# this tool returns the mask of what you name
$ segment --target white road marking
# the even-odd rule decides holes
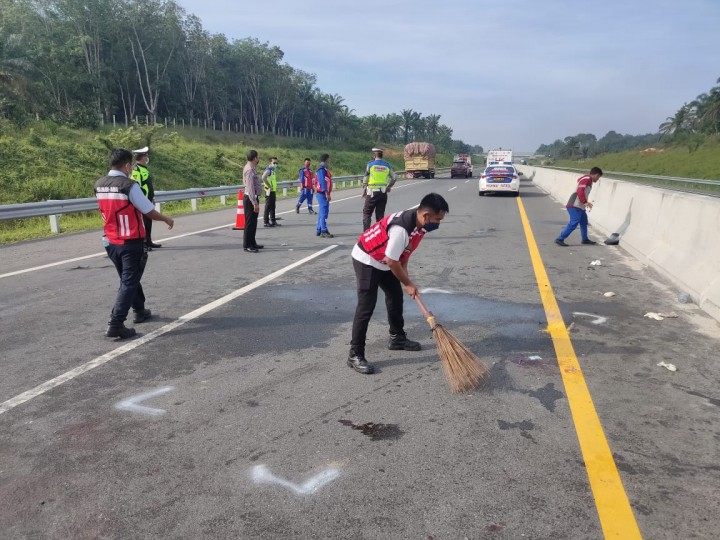
[[[159,396],[174,390],[173,386],[168,386],[157,389],[153,391],[133,396],[116,404],[114,408],[122,410],[155,416],[163,415],[167,412],[163,409],[153,408],[137,404],[148,399]]]
[[[172,322],[147,334],[132,340],[117,348],[48,381],[22,393],[0,404],[0,415],[5,412],[81,375],[149,342],[156,338],[177,328],[253,290],[264,285],[298,267],[336,248],[338,244],[329,246],[324,249],[276,271],[258,280],[232,292],[183,316]]]
[[[335,479],[340,475],[340,471],[336,469],[330,468],[316,475],[299,485],[273,475],[265,465],[257,465],[252,470],[252,478],[256,484],[265,483],[276,483],[300,495],[305,495],[314,493],[320,488]]]
[[[420,291],[421,294],[432,293],[449,294],[453,294],[452,291],[444,290],[445,289],[431,288],[425,288],[421,290]]]
[[[576,316],[588,317],[593,319],[595,320],[590,321],[592,325],[593,324],[597,325],[605,323],[608,319],[605,317],[599,316],[595,314],[586,313],[582,312],[573,312],[573,315]]]
[[[0,274],[0,279],[10,277],[74,262],[107,255],[108,254],[104,251],[88,255],[59,261],[38,266],[2,274]],[[156,242],[165,242],[226,228],[234,226],[235,222],[227,224],[165,238],[156,238]],[[393,186],[394,190],[413,185],[427,182],[430,180],[423,180],[400,186]],[[335,201],[331,201],[330,204],[362,197],[362,195],[356,195]],[[287,211],[277,213],[276,215],[282,215],[292,213],[296,210],[292,209]]]
[[[457,189],[457,186],[455,186],[451,188],[447,191],[449,192],[454,190]]]

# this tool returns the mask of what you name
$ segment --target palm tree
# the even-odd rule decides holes
[[[666,119],[659,127],[659,131],[664,134],[668,134],[672,135],[676,133],[693,131],[696,123],[697,105],[692,103],[688,104],[686,103],[677,111],[675,115]]]
[[[414,118],[417,113],[411,109],[401,110],[401,115],[403,120],[404,142],[406,145],[410,140],[410,135],[413,125]]]
[[[22,56],[22,36],[18,34],[13,34],[0,37],[0,95],[4,94],[8,97],[16,99],[21,99],[27,97],[27,78],[32,68],[30,62]]]
[[[431,142],[435,142],[437,136],[441,115],[432,114],[425,117],[425,126],[427,135]]]

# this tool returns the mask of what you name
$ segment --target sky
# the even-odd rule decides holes
[[[253,37],[281,48],[289,65],[317,75],[318,86],[324,93],[339,94],[357,115],[399,113],[403,108],[441,116],[441,122],[453,128],[453,137],[488,149],[500,147],[534,152],[539,145],[579,133],[594,133],[599,139],[609,131],[633,135],[656,132],[659,125],[686,103],[715,86],[720,75],[720,0],[399,0],[382,2],[377,0],[266,0],[259,2],[216,0],[176,0],[187,12],[199,16],[207,32],[226,35],[230,40]]]

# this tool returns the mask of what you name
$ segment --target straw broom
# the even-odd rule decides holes
[[[464,393],[476,389],[490,374],[489,370],[480,359],[437,322],[435,316],[426,307],[418,294],[415,299],[419,306],[431,329],[437,348],[448,384],[454,393]]]

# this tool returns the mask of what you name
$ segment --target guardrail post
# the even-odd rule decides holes
[[[155,210],[161,213],[162,203],[158,202],[156,202],[155,205]]]
[[[220,198],[220,202],[224,207],[227,203],[227,196],[225,195],[221,195]]]
[[[287,197],[287,188],[283,188],[283,197]]]
[[[191,210],[193,211],[197,211],[197,203],[198,199],[193,198],[192,200],[191,198]]]
[[[52,233],[59,233],[60,231],[60,215],[51,215],[49,216],[50,224],[50,228]]]

